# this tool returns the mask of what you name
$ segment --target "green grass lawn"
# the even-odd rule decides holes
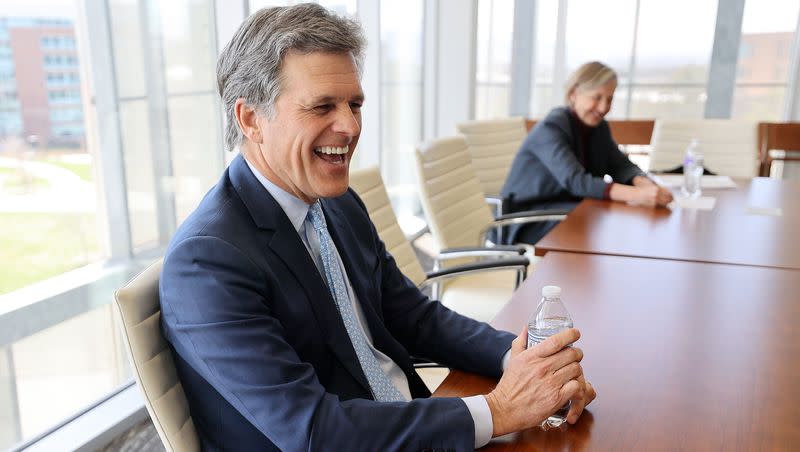
[[[82,179],[86,181],[92,181],[92,169],[91,164],[87,163],[78,163],[66,162],[56,158],[49,158],[45,160],[45,162],[62,168],[70,171],[78,175]]]
[[[0,213],[0,295],[33,283],[79,267],[95,261],[99,258],[100,249],[97,237],[94,213]]]
[[[43,178],[34,176],[25,181],[25,175],[19,170],[11,168],[0,167],[0,190],[5,190],[11,193],[24,193],[33,190],[47,189],[50,185],[48,180]]]

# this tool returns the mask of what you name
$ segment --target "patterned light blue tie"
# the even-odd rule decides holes
[[[382,402],[405,401],[403,396],[386,375],[380,367],[376,357],[370,349],[363,331],[359,325],[348,295],[342,272],[335,254],[335,247],[327,229],[326,224],[320,203],[318,201],[310,206],[307,218],[311,223],[318,234],[320,245],[320,253],[329,289],[334,299],[358,358],[369,384],[375,400]]]

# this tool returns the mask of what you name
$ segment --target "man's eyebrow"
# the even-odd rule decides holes
[[[307,104],[310,105],[314,105],[332,103],[338,102],[341,99],[336,97],[330,96],[322,96],[320,97],[315,97],[309,100]],[[362,93],[358,95],[354,96],[349,101],[359,102],[363,102],[365,97]]]

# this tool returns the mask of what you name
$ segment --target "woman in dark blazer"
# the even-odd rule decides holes
[[[572,209],[585,197],[629,202],[649,206],[664,206],[673,200],[669,190],[654,183],[620,151],[604,118],[609,111],[617,83],[616,72],[600,62],[589,62],[578,68],[569,78],[565,98],[567,105],[553,109],[544,120],[539,121],[524,141],[513,162],[512,167],[501,193],[504,199],[505,213],[543,209]],[[556,225],[556,221],[511,226],[506,237],[507,243],[535,243]],[[605,181],[604,175],[610,175],[612,182]]]

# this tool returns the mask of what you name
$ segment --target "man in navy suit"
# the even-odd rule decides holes
[[[176,233],[166,254],[160,289],[163,331],[173,350],[178,371],[204,450],[473,450],[496,436],[534,426],[571,399],[568,421],[574,423],[595,392],[582,376],[580,350],[566,346],[579,338],[577,330],[567,330],[527,350],[525,331],[517,337],[457,314],[424,296],[399,270],[381,242],[361,200],[348,187],[349,164],[361,131],[360,108],[364,100],[359,80],[364,41],[359,25],[320,8],[317,4],[260,10],[246,20],[221,54],[217,67],[218,85],[227,117],[226,145],[242,152]],[[462,398],[432,398],[411,364],[410,355],[424,356],[455,368],[501,378],[491,394]]]

